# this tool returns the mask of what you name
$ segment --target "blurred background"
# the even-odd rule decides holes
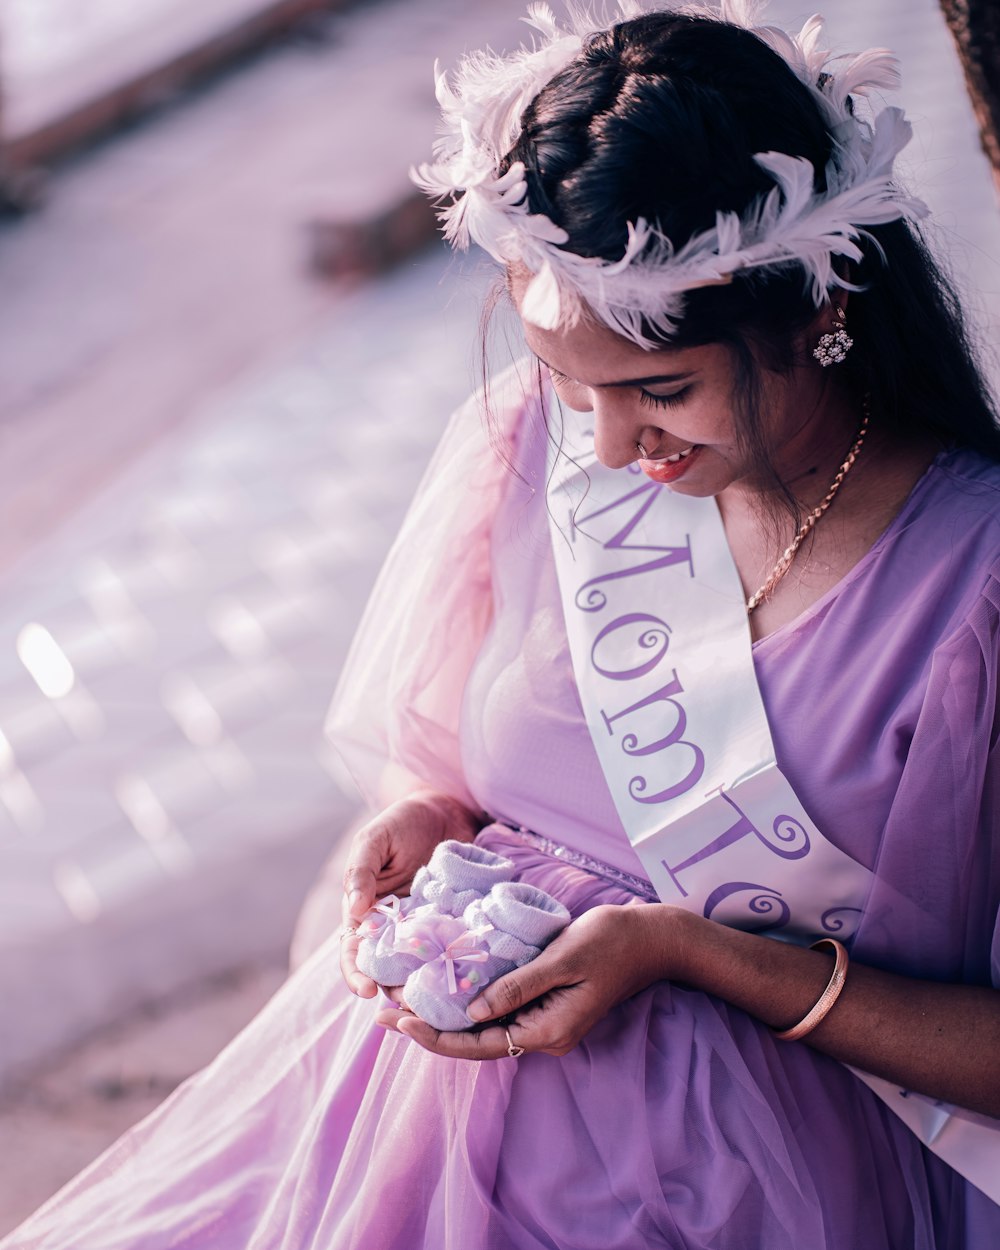
[[[453,64],[464,49],[521,42],[518,0],[0,0],[0,706],[0,1235],[223,1046],[287,975],[289,942],[305,895],[358,812],[358,797],[322,741],[322,719],[365,597],[448,413],[476,383],[479,303],[493,273],[478,256],[456,261],[434,239],[433,213],[408,186],[407,166],[429,155],[435,127],[431,63]],[[992,348],[1000,318],[1000,211],[956,46],[936,0],[829,0],[829,42],[842,51],[887,44],[904,60],[903,103],[917,126],[905,173],[935,211],[934,240],[956,275],[996,376]],[[770,6],[768,20],[798,25],[810,10],[784,0]]]

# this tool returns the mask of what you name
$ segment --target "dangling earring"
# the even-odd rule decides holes
[[[822,334],[812,354],[823,368],[843,362],[854,341],[846,331],[846,317],[844,311],[839,305],[834,305],[835,318],[833,331]]]

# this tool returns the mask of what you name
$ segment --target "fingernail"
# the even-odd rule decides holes
[[[470,1019],[476,1022],[480,1022],[486,1020],[491,1014],[490,1009],[486,1002],[480,999],[469,1004],[467,1008],[467,1013]]]

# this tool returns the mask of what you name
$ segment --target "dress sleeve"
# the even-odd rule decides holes
[[[475,807],[463,776],[458,735],[460,709],[465,684],[492,617],[490,550],[493,518],[512,476],[503,455],[491,444],[484,419],[487,404],[479,392],[453,414],[382,569],[358,627],[328,713],[325,732],[370,806],[376,810],[422,786],[430,786]],[[513,440],[528,399],[526,372],[515,366],[490,383],[488,403],[495,433],[505,442]]]
[[[964,980],[989,982],[1000,989],[1000,742],[1000,680],[1000,560],[991,569],[982,592],[960,633],[945,650],[948,661],[947,680],[940,683],[942,719],[952,728],[956,812],[969,812],[966,828],[958,831],[958,870],[966,875],[968,900],[964,925],[965,948],[961,953]],[[971,726],[963,740],[961,726]],[[987,944],[990,952],[988,967],[985,958]]]
[[[858,935],[868,960],[900,971],[937,980],[1000,986],[1000,762],[998,707],[1000,652],[1000,560],[988,572],[981,590],[948,635],[932,651],[925,687],[898,788],[895,793],[881,845],[867,923]],[[915,906],[903,907],[894,904],[901,896]]]
[[[988,784],[984,787],[983,802],[985,809],[981,815],[981,827],[990,841],[988,878],[990,882],[991,898],[989,905],[993,914],[993,929],[990,958],[990,979],[994,988],[1000,989],[1000,683],[997,670],[1000,665],[1000,561],[992,571],[970,625],[983,656],[982,712],[983,732],[989,727]]]

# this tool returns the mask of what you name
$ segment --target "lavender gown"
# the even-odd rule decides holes
[[[994,1250],[1000,1243],[1000,1209],[935,1157],[845,1067],[802,1044],[779,1043],[758,1021],[708,995],[661,982],[618,1007],[570,1055],[467,1064],[440,1058],[372,1025],[373,1004],[353,999],[339,981],[335,942],[322,947],[215,1062],[181,1088],[0,1246],[0,1250],[579,1250],[903,1250]],[[879,883],[852,951],[855,958],[904,973],[979,984],[1000,983],[996,672],[1000,621],[1000,468],[961,450],[940,455],[873,550],[813,609],[755,646],[756,668],[782,768],[825,836],[873,870]],[[403,643],[393,662],[356,657],[360,684],[378,704],[377,678],[398,663],[438,674],[460,713],[452,731],[417,690],[400,774],[437,769],[446,784],[453,731],[463,774],[451,787],[495,813],[630,873],[641,873],[603,784],[572,680],[541,498],[475,475],[460,458],[451,486],[473,517],[453,551],[437,551],[462,591],[439,632],[437,658]],[[482,835],[487,844],[514,857],[523,876],[559,896],[576,913],[603,902],[641,905],[627,890],[493,828]],[[880,924],[879,889],[888,886],[917,901],[926,922],[890,932]],[[454,638],[477,633],[476,656],[463,692],[455,692]],[[526,427],[517,449],[521,469],[536,477],[541,439]],[[418,502],[409,537],[431,531],[432,499],[423,513]],[[394,567],[400,584],[411,564],[405,536]],[[440,527],[454,540],[455,512]]]

